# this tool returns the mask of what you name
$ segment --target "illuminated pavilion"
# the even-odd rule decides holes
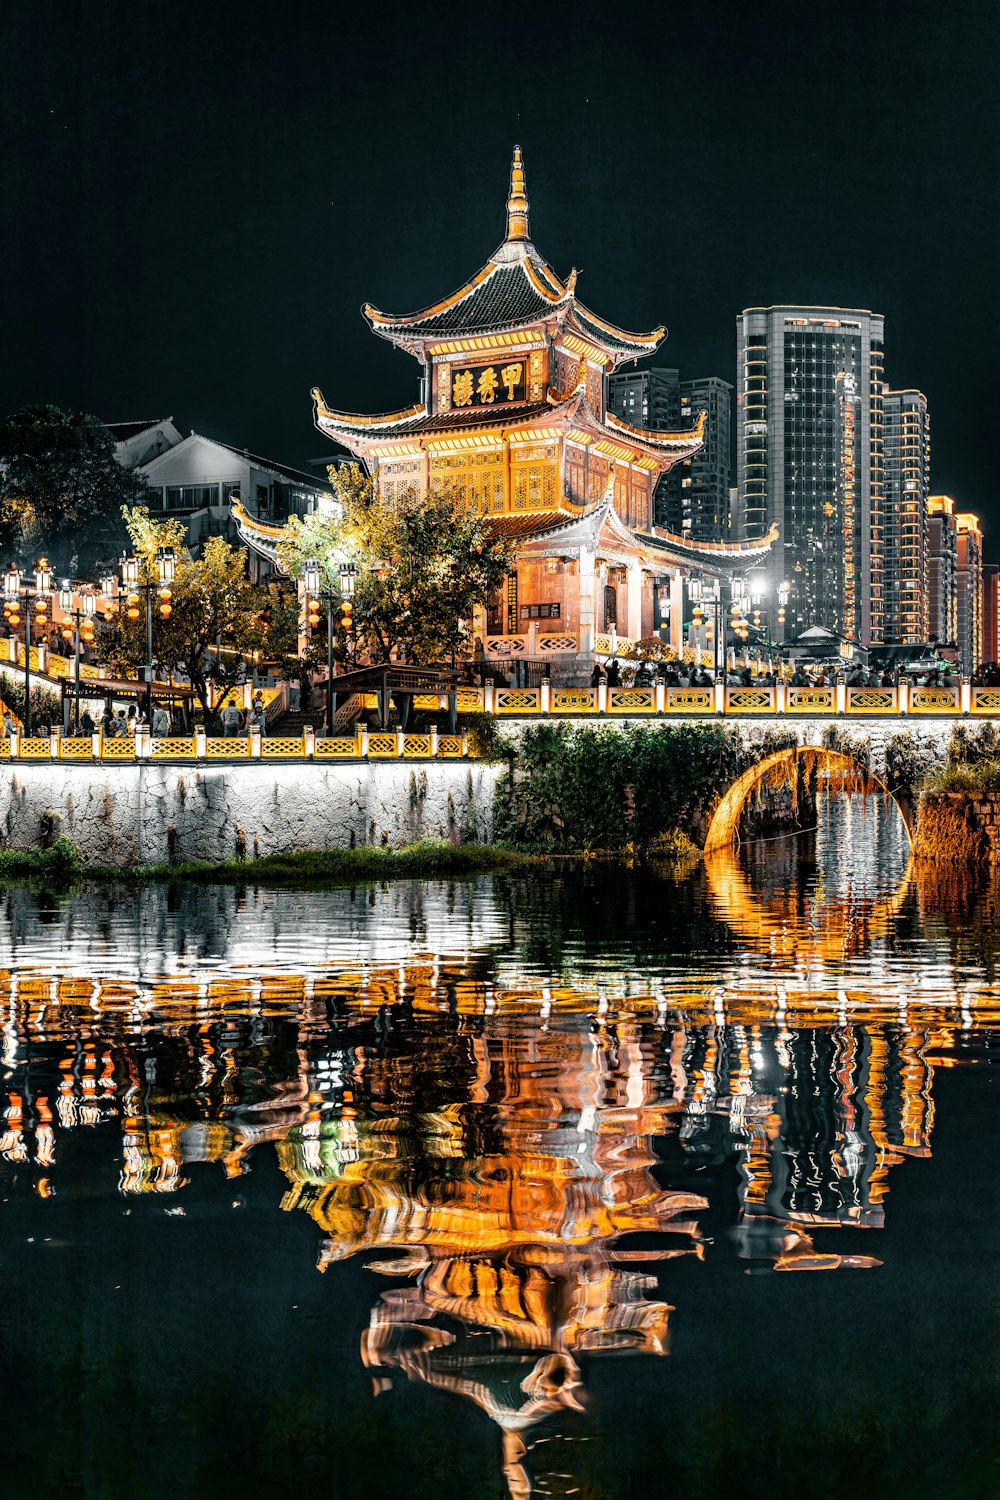
[[[520,148],[514,150],[504,241],[480,270],[455,293],[417,313],[386,314],[367,304],[363,311],[374,332],[415,357],[423,368],[419,402],[383,416],[334,412],[314,389],[315,425],[362,461],[389,505],[411,492],[452,495],[457,508],[485,514],[493,531],[516,540],[516,567],[503,594],[472,624],[488,655],[590,659],[651,635],[667,611],[656,607],[657,588],[667,590],[672,646],[681,648],[683,576],[691,572],[721,578],[743,573],[764,559],[777,533],[751,544],[697,543],[660,530],[653,525],[653,494],[658,477],[702,446],[705,413],[688,432],[665,432],[636,429],[606,409],[606,377],[624,363],[652,355],[666,334],[662,326],[648,333],[629,333],[591,312],[576,297],[576,271],[562,281],[529,238],[528,207]],[[236,516],[245,541],[274,559],[273,529],[259,527],[242,508]]]

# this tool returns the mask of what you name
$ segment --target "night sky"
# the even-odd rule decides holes
[[[927,392],[932,412],[933,484],[992,522],[993,556],[1000,527],[994,452],[997,199],[996,59],[1000,14],[994,0],[853,5],[423,5],[144,5],[113,0],[7,1],[0,14],[0,255],[3,277],[0,415],[32,401],[89,409],[110,421],[162,417],[292,464],[328,451],[311,424],[309,388],[318,383],[331,406],[377,413],[417,399],[417,365],[368,331],[359,309],[367,299],[388,312],[410,312],[448,293],[480,268],[502,237],[511,145],[524,149],[533,239],[560,274],[578,266],[582,299],[628,329],[670,328],[658,362],[734,380],[736,313],[746,305],[796,301],[867,306],[886,315],[886,378]]]

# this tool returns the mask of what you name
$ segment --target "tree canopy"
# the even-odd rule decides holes
[[[47,556],[56,571],[81,575],[97,561],[115,557],[124,539],[121,515],[122,505],[141,503],[149,490],[142,475],[117,463],[114,441],[108,429],[94,416],[50,406],[30,406],[0,421],[0,545],[25,565],[41,553]]]
[[[422,499],[411,491],[391,507],[378,498],[372,481],[356,464],[329,470],[338,507],[288,521],[288,538],[279,545],[280,560],[292,577],[300,578],[309,559],[318,559],[327,589],[340,590],[340,567],[351,564],[357,569],[351,638],[339,626],[335,653],[340,661],[386,661],[390,656],[431,665],[467,654],[471,643],[469,623],[475,607],[485,607],[491,595],[503,585],[515,559],[511,543],[491,536],[484,516],[458,510],[447,492]]]
[[[245,670],[244,659],[258,653],[262,658],[277,660],[285,670],[296,645],[298,605],[295,587],[278,583],[254,585],[247,576],[246,553],[219,537],[208,538],[196,562],[186,548],[186,526],[181,519],[154,520],[145,507],[124,507],[122,514],[140,566],[141,580],[158,583],[157,552],[168,546],[175,552],[175,575],[170,587],[169,616],[162,616],[160,595],[154,593],[154,659],[170,674],[183,669],[206,710],[209,678],[222,688],[235,684]],[[146,660],[145,600],[142,595],[138,621],[128,621],[126,609],[120,608],[113,624],[102,629],[101,652],[116,657],[122,667],[134,673]]]

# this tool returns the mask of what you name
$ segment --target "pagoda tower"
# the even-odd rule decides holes
[[[670,582],[671,645],[681,648],[681,579],[691,571],[715,577],[743,573],[765,557],[776,534],[747,545],[693,543],[653,526],[653,492],[659,475],[698,450],[703,440],[705,413],[688,432],[637,430],[606,409],[607,376],[625,362],[652,355],[667,332],[629,333],[590,311],[577,297],[575,270],[562,281],[536,248],[529,235],[529,209],[520,147],[514,147],[504,240],[482,268],[453,294],[419,312],[391,315],[366,304],[364,314],[374,332],[414,356],[424,369],[420,402],[380,416],[333,411],[313,389],[315,425],[366,465],[385,504],[394,504],[409,492],[448,495],[459,510],[474,510],[487,518],[492,532],[515,539],[518,557],[505,592],[473,625],[488,657],[550,659],[577,668],[597,655],[629,654],[635,642],[654,631],[656,586]],[[245,514],[237,517],[244,539],[273,556],[273,540],[259,536]]]

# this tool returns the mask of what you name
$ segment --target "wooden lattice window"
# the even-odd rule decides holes
[[[604,629],[608,630],[613,626],[617,627],[617,588],[615,584],[609,582],[604,589]]]
[[[588,502],[594,504],[601,500],[607,487],[608,473],[606,463],[592,455],[591,458],[588,479]]]
[[[512,505],[513,510],[537,510],[554,509],[556,505],[556,463],[547,449],[525,449],[518,453],[513,464]]]
[[[508,575],[506,592],[507,598],[507,634],[516,634],[518,630],[518,581],[516,571]]]

